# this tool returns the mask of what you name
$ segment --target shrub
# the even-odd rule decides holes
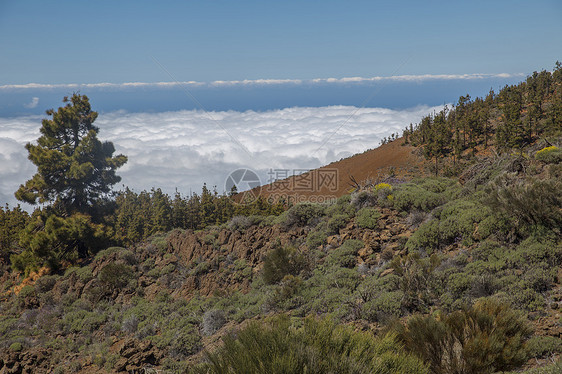
[[[135,334],[138,328],[139,321],[136,315],[132,313],[132,315],[124,319],[122,323],[121,330],[129,334]]]
[[[423,258],[417,253],[413,253],[402,257],[396,257],[390,262],[390,267],[394,269],[394,273],[400,277],[400,288],[404,293],[404,300],[403,305],[412,310],[424,310],[433,296],[434,289],[433,285],[435,277],[434,272],[440,263],[440,258],[435,254],[429,257]]]
[[[559,360],[555,363],[541,367],[534,368],[522,371],[512,372],[509,373],[512,374],[558,374],[562,372],[562,359],[557,359]]]
[[[120,247],[109,247],[109,248],[102,250],[97,253],[95,257],[95,260],[99,260],[107,257],[115,253],[118,253],[122,251],[124,251],[127,249]]]
[[[383,322],[392,318],[400,317],[401,313],[401,308],[404,295],[402,291],[393,291],[391,292],[383,292],[377,295],[371,300],[363,304],[361,310],[362,317],[371,322]]]
[[[521,181],[513,179],[511,175],[503,174],[491,183],[487,189],[487,196],[484,202],[493,210],[501,213],[505,215],[514,217],[519,230],[525,231],[526,226],[536,227],[541,226],[559,231],[562,226],[562,210],[554,208],[562,206],[562,195],[560,192],[562,188],[560,181],[554,180],[545,180],[533,179],[529,181]]]
[[[550,289],[552,285],[556,282],[558,269],[556,268],[550,268],[548,264],[544,262],[535,264],[526,271],[523,276],[525,283],[529,285],[535,292],[539,293],[544,292]]]
[[[333,216],[337,214],[342,214],[348,216],[350,219],[355,213],[355,207],[351,203],[351,195],[345,195],[337,199],[336,203],[331,205],[326,208],[326,216]]]
[[[245,216],[235,216],[231,218],[231,220],[227,223],[229,229],[233,231],[244,231],[248,228],[252,226],[252,221],[249,217]]]
[[[266,284],[274,284],[279,282],[287,275],[297,275],[304,267],[305,261],[302,255],[298,254],[294,248],[286,248],[277,243],[276,243],[274,247],[266,256],[264,260],[263,271],[263,279]]]
[[[356,223],[358,227],[366,229],[375,229],[377,226],[381,215],[380,212],[372,208],[362,208],[357,212],[356,217]]]
[[[314,231],[310,233],[309,233],[306,240],[306,243],[309,249],[315,249],[320,246],[325,244],[328,234],[324,231]]]
[[[103,267],[98,275],[98,278],[100,282],[106,289],[110,290],[119,289],[123,288],[128,285],[129,281],[133,279],[135,275],[133,270],[130,266],[120,263],[110,263]]]
[[[377,198],[379,204],[383,204],[383,206],[385,202],[392,202],[394,198],[392,194],[393,189],[391,185],[387,183],[380,183],[376,185],[375,185],[373,189],[374,192]]]
[[[317,267],[310,278],[305,281],[300,289],[300,297],[302,297],[303,306],[299,311],[300,315],[305,315],[309,313],[314,313],[323,314],[330,313],[335,317],[349,319],[354,314],[356,296],[353,293],[361,281],[361,277],[356,269],[344,268],[326,265],[326,266]]]
[[[290,208],[286,213],[283,224],[287,227],[295,226],[302,227],[309,225],[316,225],[325,212],[325,207],[321,205],[317,204],[307,203],[298,204]]]
[[[212,309],[205,312],[203,316],[203,320],[201,326],[201,331],[203,335],[212,335],[217,331],[226,323],[226,319],[224,311],[217,309]]]
[[[428,214],[424,212],[420,211],[412,211],[407,218],[406,223],[412,228],[418,228],[425,220],[428,216]]]
[[[540,150],[535,154],[535,158],[540,161],[547,163],[558,163],[562,162],[562,150],[558,147],[554,146],[550,146],[544,148]]]
[[[342,214],[337,214],[335,215],[327,221],[327,233],[330,234],[335,234],[339,233],[339,230],[345,227],[349,219],[350,218],[346,215]]]
[[[368,207],[374,207],[377,203],[377,197],[374,193],[367,191],[360,191],[360,192],[353,194],[351,199],[351,203],[355,208],[357,210]]]
[[[428,212],[440,205],[444,203],[453,196],[454,192],[458,190],[453,180],[444,178],[428,178],[419,180],[401,185],[393,194],[394,207],[400,210],[406,211],[417,210]]]
[[[529,353],[529,357],[536,358],[541,358],[548,357],[552,356],[556,354],[562,353],[562,341],[559,337],[549,336],[534,336],[528,340],[527,344],[527,348]]]
[[[345,241],[340,247],[330,252],[325,262],[330,266],[334,266],[348,268],[352,268],[355,266],[356,262],[357,253],[364,245],[363,241],[350,239]]]
[[[427,368],[418,360],[412,356],[404,353],[391,334],[378,339],[368,332],[356,332],[353,328],[343,325],[337,325],[329,320],[317,320],[313,318],[306,318],[302,327],[293,326],[287,317],[281,316],[262,322],[252,322],[243,330],[225,337],[223,346],[213,353],[207,353],[207,362],[193,371],[199,373],[251,374],[264,373],[276,374],[281,373],[338,373],[342,374],[355,373],[397,373],[410,374],[427,373]]]
[[[471,201],[458,199],[444,205],[440,215],[440,220],[439,229],[441,242],[444,244],[450,244],[454,242],[462,240],[464,245],[469,245],[473,243],[473,234],[478,223],[491,214],[488,208]]]
[[[493,213],[486,217],[478,224],[478,236],[482,239],[488,238],[493,235],[500,238],[506,238],[509,233],[511,226],[508,218]]]
[[[532,331],[527,321],[517,313],[504,304],[492,299],[482,299],[469,309],[458,311],[448,315],[442,315],[438,318],[431,316],[415,316],[409,319],[405,327],[400,324],[395,326],[399,337],[409,351],[414,353],[430,365],[432,372],[437,374],[460,373],[491,373],[515,368],[525,363],[527,355],[525,342],[530,336]]]
[[[151,237],[151,243],[157,250],[161,252],[165,250],[168,246],[168,242],[165,236],[159,235],[155,235]]]
[[[201,275],[208,273],[211,267],[209,263],[207,261],[203,261],[201,262],[196,264],[194,268],[190,271],[190,275],[198,276]]]
[[[40,277],[35,283],[35,287],[39,293],[44,293],[49,291],[53,288],[56,283],[57,279],[61,278],[60,277],[55,275],[47,275]]]
[[[15,342],[11,344],[9,348],[10,350],[15,352],[19,352],[23,350],[23,348],[22,344],[18,342]]]
[[[408,240],[406,243],[405,248],[411,251],[416,250],[422,249],[431,252],[439,248],[440,242],[440,229],[439,222],[437,219],[433,219],[421,225]]]

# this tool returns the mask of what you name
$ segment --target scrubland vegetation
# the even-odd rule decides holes
[[[559,64],[554,72],[535,73],[525,82],[479,100],[462,97],[455,109],[430,116],[406,132],[405,140],[418,145],[431,160],[430,175],[402,183],[383,181],[341,197],[333,204],[302,204],[289,206],[260,199],[250,204],[236,204],[231,196],[221,196],[204,188],[201,195],[169,197],[158,190],[95,196],[96,204],[71,204],[55,193],[48,206],[29,214],[16,207],[0,209],[0,250],[3,270],[0,311],[0,367],[13,368],[15,357],[23,369],[29,351],[46,359],[33,358],[37,371],[78,372],[84,368],[118,371],[155,367],[173,372],[214,373],[493,373],[517,370],[529,362],[542,367],[524,369],[527,374],[560,372],[562,290],[560,284],[562,257],[562,159],[561,70]],[[438,134],[449,131],[451,142],[439,143]],[[48,181],[36,181],[35,191],[41,192]]]

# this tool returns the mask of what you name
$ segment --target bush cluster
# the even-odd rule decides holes
[[[369,332],[357,332],[353,329],[344,325],[339,325],[327,319],[319,320],[312,318],[305,319],[302,326],[292,325],[287,317],[277,317],[264,322],[253,322],[242,330],[225,338],[224,345],[215,352],[207,354],[207,362],[195,369],[193,373],[238,373],[242,374],[275,373],[388,373],[417,374],[428,373],[427,369],[420,360],[404,352],[393,336],[375,337]]]

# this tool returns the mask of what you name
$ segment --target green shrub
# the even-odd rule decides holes
[[[106,289],[110,290],[117,289],[121,289],[127,286],[130,280],[131,280],[136,276],[131,266],[121,263],[110,263],[103,267],[98,275],[98,278],[100,282]]]
[[[371,322],[383,322],[392,318],[400,317],[401,313],[401,308],[404,295],[402,291],[394,291],[390,292],[383,292],[377,295],[371,300],[363,304],[361,310],[361,314],[363,318]]]
[[[408,240],[406,243],[405,248],[411,251],[422,249],[427,251],[431,253],[435,250],[439,249],[440,243],[440,231],[439,222],[437,219],[433,219],[427,222],[426,222],[420,226]]]
[[[202,275],[208,273],[211,267],[209,263],[207,261],[203,261],[199,263],[191,270],[190,274],[196,276]]]
[[[500,215],[493,213],[483,219],[478,225],[478,234],[482,240],[493,235],[496,237],[505,238],[508,234],[511,228],[509,218],[500,216]]]
[[[445,244],[450,244],[462,240],[463,245],[471,245],[473,242],[473,234],[478,223],[492,213],[486,207],[471,201],[458,199],[444,205],[440,213],[440,222],[439,226],[440,238],[441,243]]]
[[[356,269],[344,268],[327,265],[318,267],[313,272],[312,276],[305,281],[301,287],[299,297],[302,297],[302,307],[300,307],[298,313],[302,316],[312,313],[322,314],[331,313],[335,318],[350,319],[354,314],[356,297],[354,293],[358,286],[361,280],[361,276]]]
[[[328,234],[338,234],[340,229],[344,228],[349,220],[348,216],[344,214],[336,214],[328,220],[327,225],[327,230]]]
[[[376,228],[381,215],[379,211],[372,208],[362,208],[357,212],[356,217],[356,223],[358,227],[366,229],[370,229],[372,230]]]
[[[39,293],[44,293],[49,291],[53,288],[60,276],[54,275],[46,275],[37,279],[35,283],[35,287]]]
[[[543,227],[559,231],[562,226],[562,210],[554,208],[562,206],[562,184],[557,180],[545,180],[533,178],[527,181],[520,181],[510,174],[503,174],[490,183],[487,189],[486,198],[482,200],[493,210],[515,219],[516,226],[520,233],[528,234],[531,228]]]
[[[453,298],[457,299],[461,299],[466,292],[469,291],[474,283],[474,279],[471,276],[464,273],[454,273],[450,274],[447,280],[447,287],[448,291],[452,294]]]
[[[95,259],[98,260],[102,259],[111,255],[115,253],[118,253],[122,251],[124,251],[127,249],[120,247],[110,247],[108,248],[100,251],[96,254]]]
[[[357,290],[359,295],[363,302],[367,302],[372,300],[378,296],[382,292],[390,292],[399,290],[400,286],[401,278],[394,274],[390,274],[383,277],[373,276],[367,276],[359,286]]]
[[[264,260],[263,271],[262,273],[265,284],[274,284],[279,282],[287,275],[296,275],[304,268],[305,262],[304,257],[298,253],[295,249],[290,247],[288,248],[282,246],[277,242],[274,247],[266,256]]]
[[[455,181],[444,178],[427,178],[400,185],[393,194],[394,207],[403,211],[419,210],[427,212],[449,200],[458,189],[455,185]]]
[[[434,254],[429,257],[422,258],[418,253],[411,253],[406,256],[396,257],[392,260],[389,266],[394,269],[394,274],[400,277],[400,288],[404,294],[403,306],[411,310],[426,311],[427,305],[430,304],[435,295],[432,294],[435,292],[435,270],[441,263],[440,257]]]
[[[544,292],[550,289],[552,285],[556,283],[558,268],[550,268],[548,264],[544,262],[537,264],[530,268],[524,273],[523,278],[526,284],[530,286],[535,292],[539,293]]]
[[[20,291],[18,295],[18,297],[24,299],[30,297],[32,297],[36,295],[36,290],[34,286],[32,285],[25,285]]]
[[[290,208],[285,214],[283,224],[287,227],[295,226],[302,227],[310,225],[316,225],[320,219],[325,213],[325,208],[323,205],[308,203],[304,203],[302,204],[298,204]]]
[[[541,367],[534,368],[522,371],[511,372],[508,374],[557,374],[562,373],[562,359],[560,359],[555,363],[554,363]]]
[[[336,203],[331,205],[327,207],[325,212],[327,216],[331,217],[335,215],[340,214],[345,215],[350,218],[355,214],[355,207],[351,203],[351,195],[345,195],[337,199]]]
[[[23,350],[23,348],[22,344],[18,342],[15,342],[11,344],[9,348],[10,350],[15,352],[19,352]]]
[[[82,283],[86,283],[92,279],[93,279],[92,268],[89,266],[85,266],[81,267],[77,266],[73,266],[66,269],[64,275],[64,279],[68,279],[72,274],[75,274]]]
[[[107,320],[107,315],[98,311],[90,311],[77,308],[73,308],[64,315],[61,324],[61,330],[67,333],[80,333],[84,334],[91,333],[99,329]]]
[[[196,313],[202,305],[190,305],[186,300],[174,300],[167,294],[163,292],[154,300],[149,300],[138,298],[134,298],[130,306],[123,314],[123,320],[129,319],[135,316],[137,327],[135,337],[140,340],[148,339],[158,348],[168,352],[168,357],[178,360],[182,360],[198,351],[200,347],[200,341],[201,337],[198,331],[198,327],[201,321],[196,317]]]
[[[204,243],[211,246],[215,244],[216,242],[216,236],[212,233],[207,233],[203,238],[203,243]]]
[[[245,216],[233,216],[227,224],[228,228],[232,231],[241,231],[241,233],[253,225],[252,221],[249,217]]]
[[[193,371],[197,373],[253,374],[264,373],[337,373],[341,374],[354,373],[395,373],[410,374],[427,373],[427,368],[418,360],[412,356],[404,353],[391,334],[378,339],[368,332],[356,332],[353,328],[336,324],[329,320],[317,320],[313,318],[307,318],[301,328],[291,324],[287,317],[277,317],[264,322],[252,322],[242,330],[224,338],[224,345],[215,352],[207,354],[207,362]]]
[[[159,251],[165,251],[168,246],[168,242],[165,236],[159,235],[153,235],[151,239],[151,244],[156,247]]]
[[[532,331],[528,322],[515,311],[493,299],[480,299],[472,308],[455,312],[449,315],[443,315],[438,318],[431,316],[415,316],[409,319],[406,326],[399,324],[394,327],[406,348],[429,364],[433,373],[439,374],[460,373],[491,373],[516,368],[526,362],[527,353],[525,342],[530,336]]]
[[[275,295],[273,301],[276,305],[280,305],[286,309],[290,309],[294,305],[289,301],[299,293],[303,284],[302,278],[298,277],[300,276],[286,275],[279,284],[279,286],[275,291]]]
[[[552,356],[556,354],[562,353],[562,341],[559,337],[549,336],[534,336],[528,340],[527,344],[527,348],[529,352],[529,357],[536,358],[541,358],[548,357]]]
[[[308,234],[306,241],[307,247],[310,249],[315,249],[320,246],[326,244],[326,240],[328,235],[325,231],[319,230],[321,231],[312,231],[312,232]]]
[[[330,252],[326,259],[326,263],[330,266],[342,267],[347,268],[353,268],[356,264],[357,260],[356,259],[358,251],[364,246],[363,242],[359,240],[350,239],[345,241],[340,247]]]

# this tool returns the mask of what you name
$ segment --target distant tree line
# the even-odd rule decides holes
[[[195,193],[183,198],[177,191],[173,197],[162,192],[159,188],[137,193],[127,188],[123,191],[118,192],[115,201],[115,212],[108,218],[115,230],[115,239],[124,244],[129,244],[137,242],[158,232],[166,232],[176,228],[198,230],[209,226],[223,224],[235,216],[262,215],[260,216],[277,215],[284,211],[286,207],[281,203],[271,203],[260,196],[252,202],[241,204],[237,203],[234,197],[218,193],[215,189],[211,191],[204,184],[200,195]]]
[[[411,125],[403,131],[404,143],[422,147],[425,158],[435,160],[435,171],[438,172],[439,160],[449,157],[454,165],[458,160],[472,156],[480,149],[485,149],[493,145],[498,151],[519,150],[541,138],[555,137],[562,134],[562,63],[557,62],[553,72],[545,71],[535,72],[524,81],[516,85],[507,85],[496,94],[492,88],[485,98],[471,98],[469,94],[460,97],[456,105],[451,108],[446,106],[442,111],[424,116],[417,125]]]

